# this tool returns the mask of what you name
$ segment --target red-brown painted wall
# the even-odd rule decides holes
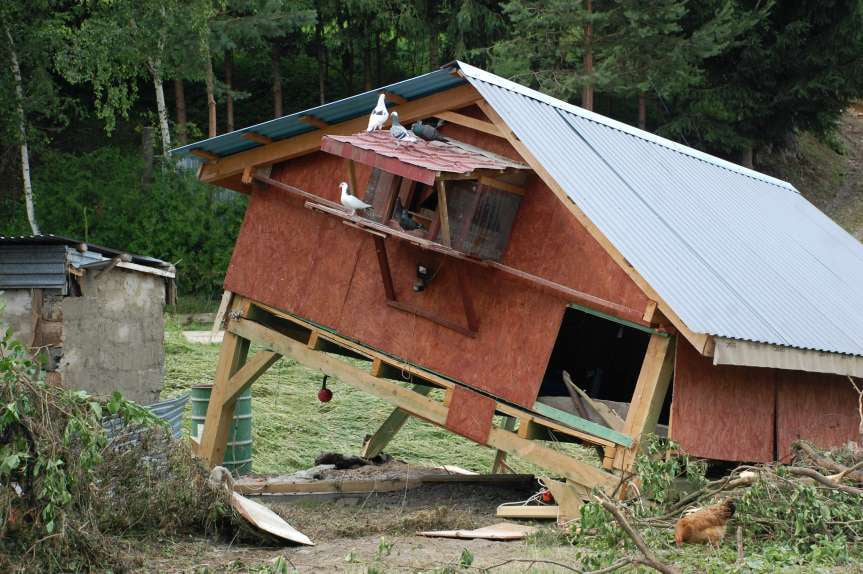
[[[390,308],[386,303],[373,243],[369,235],[348,227],[338,219],[305,209],[301,200],[276,189],[254,191],[227,275],[226,289],[326,325],[347,336],[524,406],[533,404],[553,346],[566,302],[497,272],[441,256],[433,256],[399,240],[386,241],[398,298],[451,321],[466,324],[456,281],[456,270],[464,271],[480,322],[478,337],[470,338],[424,319]],[[531,176],[503,263],[635,309],[644,309],[647,300],[638,288],[577,222],[538,178]],[[348,179],[344,160],[320,152],[287,162],[274,170],[274,178],[337,202],[339,181]],[[420,294],[411,291],[418,262],[441,269],[429,288]],[[370,170],[358,165],[358,187],[364,190]],[[494,142],[488,145],[500,149],[502,140],[483,135]]]
[[[812,441],[819,447],[826,448],[839,446],[850,440],[859,440],[856,392],[843,376],[765,368],[730,366],[713,366],[711,358],[700,356],[688,342],[678,339],[673,391],[672,437],[687,452],[696,456],[721,460],[763,462],[773,461],[776,454],[784,462],[790,460],[792,443],[800,438]]]

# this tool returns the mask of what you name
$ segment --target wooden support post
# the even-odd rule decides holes
[[[492,473],[494,474],[506,472],[511,472],[511,470],[506,464],[506,452],[502,450],[497,450],[492,467]],[[515,427],[516,419],[515,417],[508,416],[504,416],[504,421],[503,428],[509,431],[513,431]]]
[[[239,319],[230,323],[228,329],[237,336],[255,342],[276,352],[290,357],[311,368],[315,368],[332,377],[385,400],[406,411],[415,417],[445,428],[449,408],[437,401],[405,388],[394,382],[376,378],[370,374],[350,364],[317,351],[310,350],[307,346],[263,325],[247,319]],[[485,445],[517,456],[587,488],[597,487],[611,493],[619,481],[618,477],[568,455],[523,438],[508,430],[492,427]]]
[[[375,245],[386,298],[389,301],[395,301],[396,297],[395,290],[389,266],[385,242],[383,238],[377,236],[373,236]]]
[[[229,431],[233,416],[236,395],[231,398],[232,388],[231,377],[240,370],[246,360],[249,347],[248,340],[226,330],[223,338],[213,386],[198,453],[211,468],[223,462]],[[247,315],[250,308],[250,301],[235,294],[231,307],[230,317]],[[237,320],[230,318],[228,326]]]
[[[438,180],[437,184],[438,196],[438,211],[440,222],[443,246],[451,247],[451,237],[449,221],[445,184],[444,180]]]
[[[650,339],[624,426],[623,433],[634,438],[634,443],[630,449],[617,448],[614,467],[618,469],[629,470],[632,466],[643,434],[654,431],[669,386],[673,375],[675,338],[654,334]]]
[[[410,416],[409,412],[400,408],[396,408],[387,418],[373,435],[366,440],[361,451],[361,456],[367,458],[371,458],[381,453],[383,450],[403,426]],[[413,390],[423,396],[428,395],[433,387],[421,385],[414,385]]]
[[[347,162],[348,176],[349,174],[350,191],[354,196],[359,197],[359,193],[357,187],[357,182],[355,165],[353,160],[348,159]]]

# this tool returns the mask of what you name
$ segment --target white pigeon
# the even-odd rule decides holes
[[[391,113],[392,123],[390,130],[391,136],[396,140],[397,145],[401,142],[412,143],[416,143],[418,140],[416,136],[399,123],[398,117],[398,113],[394,111]]]
[[[350,209],[352,214],[355,214],[357,210],[367,209],[372,207],[372,206],[364,202],[353,195],[349,192],[347,183],[342,181],[339,185],[341,192],[340,200],[342,205]]]
[[[386,95],[382,92],[379,96],[378,103],[371,113],[369,119],[368,126],[366,131],[369,132],[380,129],[386,121],[388,116],[385,100]]]

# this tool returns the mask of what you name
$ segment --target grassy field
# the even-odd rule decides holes
[[[393,409],[388,403],[332,379],[327,383],[335,395],[330,403],[321,403],[316,398],[321,385],[321,374],[283,357],[252,386],[253,440],[253,472],[268,474],[283,474],[314,466],[314,457],[322,452],[359,453],[365,435],[372,433]],[[495,451],[475,444],[445,430],[411,418],[385,451],[398,459],[414,464],[429,465],[454,464],[471,470],[490,472]],[[218,355],[218,345],[191,344],[185,341],[175,325],[166,332],[166,367],[163,399],[187,392],[194,385],[211,384]],[[571,445],[562,445],[558,447],[586,459],[595,458],[592,451]],[[518,472],[534,472],[534,466],[510,457],[509,462]],[[187,429],[191,426],[187,416]]]

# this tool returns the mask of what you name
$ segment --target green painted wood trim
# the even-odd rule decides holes
[[[559,409],[553,407],[540,402],[536,402],[533,407],[534,411],[546,417],[569,426],[574,429],[590,434],[628,448],[631,448],[634,442],[632,438],[624,434],[604,426]]]
[[[661,336],[668,337],[668,333],[637,323],[608,314],[577,304],[572,303],[567,306],[600,318],[604,319],[644,332]]]

